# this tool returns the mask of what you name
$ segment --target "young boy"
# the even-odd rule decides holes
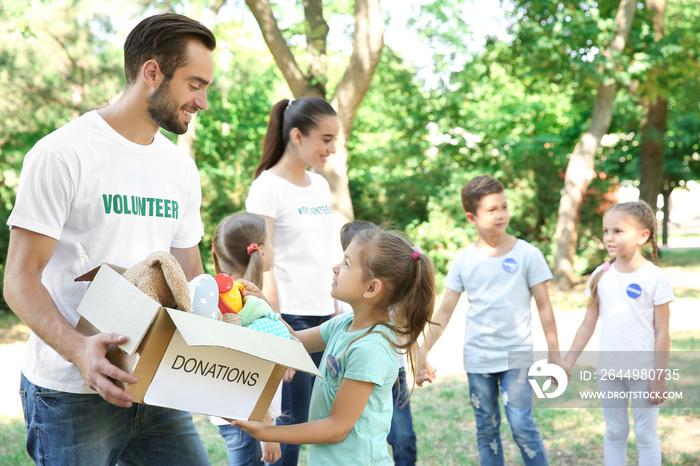
[[[535,247],[506,233],[510,217],[503,185],[487,174],[470,180],[462,189],[462,201],[467,221],[475,226],[478,234],[477,242],[460,251],[453,262],[446,278],[446,293],[427,330],[425,341],[419,350],[418,367],[424,367],[415,381],[419,384],[435,380],[435,369],[424,363],[429,351],[441,335],[451,318],[462,292],[466,291],[470,306],[468,313],[464,349],[464,366],[469,380],[470,398],[476,418],[478,447],[481,464],[505,464],[500,435],[499,385],[512,435],[520,449],[525,465],[548,465],[547,455],[532,414],[532,389],[527,380],[528,367],[509,368],[508,357],[511,351],[528,352],[533,350],[531,330],[531,298],[535,298],[550,354],[550,362],[561,364],[556,326],[546,282],[553,277],[541,252]]]

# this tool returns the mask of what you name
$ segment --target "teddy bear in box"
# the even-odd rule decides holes
[[[142,261],[135,264],[124,272],[123,277],[129,281],[147,295],[165,307],[181,310],[187,312],[191,312],[191,304],[187,280],[184,272],[176,258],[166,251],[158,251],[150,254]]]
[[[122,276],[150,297],[165,307],[194,313],[215,319],[288,338],[292,338],[287,329],[264,300],[251,296],[242,299],[241,292],[242,286],[226,275],[232,284],[225,292],[213,277],[206,274],[200,275],[188,283],[184,272],[174,256],[164,251],[160,251],[149,254],[146,259],[132,266]],[[223,294],[236,294],[238,305],[235,309],[225,306],[225,313],[220,311]],[[238,287],[232,285],[236,283]]]

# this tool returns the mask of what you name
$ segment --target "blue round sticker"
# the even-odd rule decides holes
[[[507,258],[503,261],[502,266],[503,268],[506,272],[511,273],[515,272],[517,270],[518,266],[517,262],[512,258]]]
[[[338,376],[339,372],[339,366],[337,361],[333,354],[329,353],[326,358],[326,363],[328,372],[330,376],[334,378]]]
[[[633,284],[628,285],[626,289],[626,291],[627,295],[631,298],[636,299],[640,297],[642,293],[642,289],[641,286],[635,283],[631,283]]]

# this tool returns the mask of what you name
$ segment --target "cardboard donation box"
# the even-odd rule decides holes
[[[139,383],[122,386],[137,402],[228,418],[262,420],[287,367],[321,376],[301,342],[280,337],[177,310],[164,308],[121,276],[125,269],[107,264],[103,265],[76,280],[93,280],[77,309],[82,317],[78,327],[87,332],[110,332],[125,335],[127,340],[107,356],[114,364],[138,377]]]

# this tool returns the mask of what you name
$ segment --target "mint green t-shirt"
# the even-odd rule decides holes
[[[387,448],[387,436],[390,429],[393,410],[392,388],[398,376],[398,355],[385,336],[395,343],[395,333],[383,325],[376,326],[373,332],[353,342],[357,338],[366,333],[367,329],[354,332],[346,332],[354,316],[352,312],[338,316],[322,324],[320,329],[322,338],[327,345],[321,363],[320,371],[323,377],[315,379],[310,406],[309,422],[328,417],[332,405],[343,378],[368,382],[375,384],[367,404],[359,419],[344,441],[334,444],[309,445],[308,456],[308,465],[355,465],[392,466],[393,462]],[[334,378],[327,362],[330,354],[337,360],[338,372]]]

